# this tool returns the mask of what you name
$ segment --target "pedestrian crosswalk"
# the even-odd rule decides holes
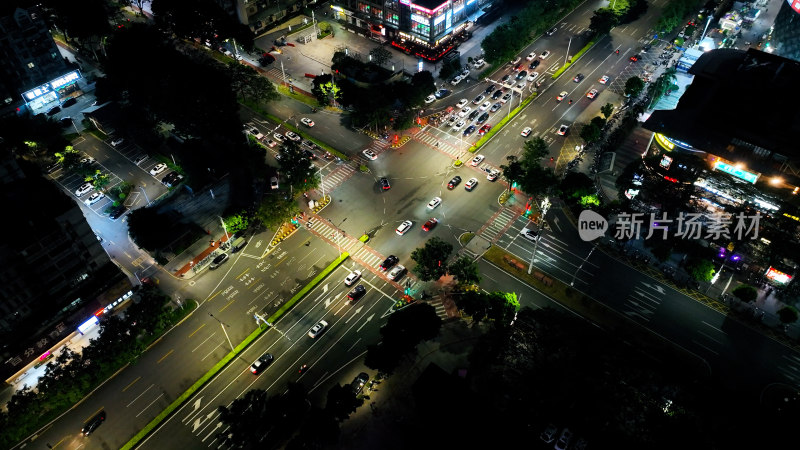
[[[321,178],[321,187],[317,190],[324,191],[326,196],[327,195],[352,176],[356,169],[353,165],[342,162],[331,162],[320,168]]]
[[[519,214],[512,210],[506,208],[502,208],[494,214],[479,232],[478,234],[490,242],[494,242],[495,239],[507,229],[512,220]]]
[[[441,297],[438,296],[426,301],[427,303],[434,307],[436,313],[441,319],[445,319],[449,318],[447,311],[444,305],[443,300]]]
[[[442,139],[440,139],[425,131],[416,133],[415,138],[424,143],[436,149],[457,159],[466,152],[465,151],[454,146]]]

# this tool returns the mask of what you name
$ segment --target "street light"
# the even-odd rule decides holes
[[[224,323],[216,317],[210,312],[209,311],[209,316],[213,318],[219,322],[231,348],[232,352],[235,351],[234,348],[225,328],[225,327],[229,326],[228,325]]]
[[[538,247],[538,243],[540,239],[542,226],[544,222],[544,218],[551,205],[549,198],[545,197],[540,206],[541,213],[534,247],[534,251],[532,253],[528,271],[528,274],[531,274],[535,257]]]

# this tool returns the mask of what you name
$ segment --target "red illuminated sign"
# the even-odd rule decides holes
[[[800,13],[800,0],[787,0],[790,6],[795,12]]]
[[[782,284],[787,284],[792,280],[792,276],[782,272],[770,267],[765,275],[766,277],[775,282]]]

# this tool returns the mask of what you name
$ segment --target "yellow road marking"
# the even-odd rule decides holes
[[[218,311],[221,312],[222,312],[236,300],[234,299],[227,304]]]
[[[93,417],[100,412],[103,411],[104,407],[102,407],[96,411],[89,416],[90,417],[86,419],[85,418],[84,423],[88,422],[88,420],[92,417]]]
[[[141,378],[142,377],[138,377],[134,380],[121,391],[124,392],[134,384],[140,380]]]
[[[287,257],[283,257],[285,258],[281,260],[272,267],[276,267],[288,259],[288,254]]]
[[[66,438],[67,437],[63,438],[54,445],[51,447],[54,449],[58,447]]]
[[[263,278],[256,278],[258,279],[254,279],[250,286],[250,290],[251,289],[257,285],[257,283]]]
[[[205,323],[204,323],[188,336],[189,337],[191,338],[195,334],[202,328],[205,326]]]
[[[157,361],[157,365],[158,364],[161,362],[166,358],[173,352],[174,352],[174,349],[171,349],[170,351],[165,354],[162,358]]]
[[[237,279],[241,277],[245,274],[251,269],[249,268],[248,268],[244,270],[241,274],[236,277]]]
[[[221,293],[223,291],[218,291],[209,298],[208,299],[207,301],[210,301],[211,300]]]

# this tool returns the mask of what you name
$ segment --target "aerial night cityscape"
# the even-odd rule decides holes
[[[3,384],[0,394],[0,449],[484,449],[744,449],[791,448],[800,419],[800,158],[800,90],[800,0],[11,0],[0,4],[0,194],[6,218],[0,222],[0,332]]]

